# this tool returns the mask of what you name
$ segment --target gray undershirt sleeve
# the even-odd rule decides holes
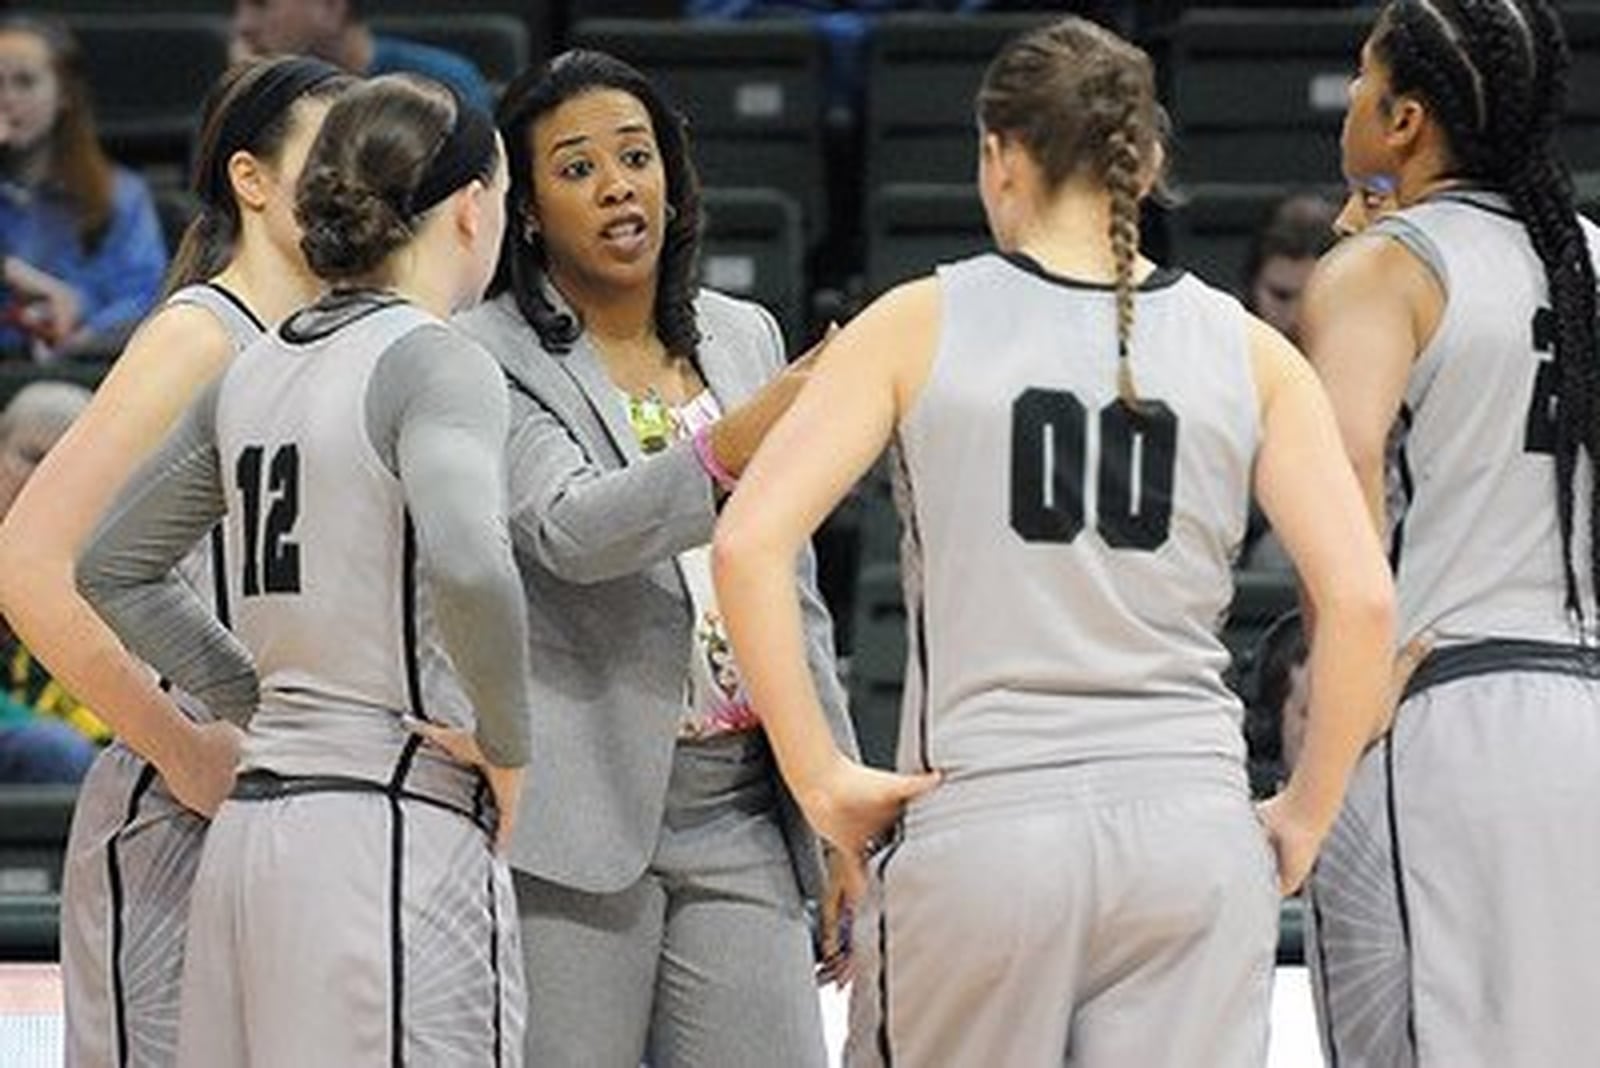
[[[202,701],[214,714],[243,725],[255,711],[260,686],[250,656],[241,643],[219,622],[210,607],[175,570],[176,565],[221,518],[226,508],[214,431],[217,385],[204,390],[162,446],[136,471],[100,523],[78,560],[77,582],[80,592],[131,651],[176,685]]]
[[[496,362],[477,345],[445,326],[428,325],[406,335],[382,356],[370,380],[365,411],[368,435],[383,460],[400,479],[429,583],[441,636],[477,717],[477,740],[489,763],[504,767],[525,765],[529,756],[531,702],[525,603],[511,548],[506,519],[505,447],[508,428],[507,387]]]

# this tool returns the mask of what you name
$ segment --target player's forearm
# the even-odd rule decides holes
[[[714,568],[718,600],[741,673],[755,709],[761,719],[786,783],[804,805],[812,788],[840,758],[838,747],[827,725],[807,663],[792,554],[780,546],[758,546],[736,531],[720,530],[714,542]]]
[[[49,670],[56,681],[93,711],[130,748],[161,768],[179,756],[192,736],[193,724],[158,687],[153,672],[127,652],[121,642],[74,588],[68,561],[42,561],[6,579],[6,603],[18,606],[6,612],[13,629],[34,656]]]
[[[529,672],[525,607],[511,554],[503,536],[497,540],[480,538],[479,546],[465,546],[467,558],[434,570],[433,589],[440,632],[475,711],[477,740],[486,760],[498,767],[521,767],[530,759],[531,738]]]
[[[1351,772],[1378,725],[1387,716],[1390,699],[1390,669],[1394,647],[1394,611],[1392,589],[1373,582],[1367,590],[1353,589],[1325,598],[1317,607],[1318,621],[1309,663],[1311,704],[1305,741],[1299,760],[1284,793],[1308,825],[1325,834],[1337,816]]]

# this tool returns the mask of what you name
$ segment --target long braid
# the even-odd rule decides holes
[[[1130,353],[1135,311],[1135,287],[1133,278],[1139,239],[1139,175],[1141,160],[1138,139],[1138,97],[1129,94],[1121,123],[1107,138],[1104,178],[1110,197],[1109,234],[1115,261],[1115,293],[1117,317],[1117,390],[1124,404],[1136,408],[1139,402],[1131,367]]]

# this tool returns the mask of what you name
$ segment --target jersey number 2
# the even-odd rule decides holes
[[[1137,411],[1117,400],[1098,411],[1100,447],[1096,472],[1088,469],[1089,413],[1080,399],[1071,392],[1030,388],[1013,401],[1011,453],[1011,526],[1028,542],[1071,543],[1084,528],[1088,488],[1094,478],[1097,508],[1097,530],[1110,547],[1154,551],[1167,540],[1170,532],[1178,430],[1178,418],[1163,402],[1143,401]]]
[[[1537,368],[1532,396],[1525,426],[1524,452],[1552,455],[1556,452],[1557,425],[1556,413],[1557,368],[1554,359],[1541,359]],[[1553,312],[1548,308],[1539,308],[1532,322],[1533,348],[1536,355],[1553,353],[1555,321]]]
[[[256,444],[241,451],[236,467],[236,482],[241,494],[244,532],[242,591],[245,596],[276,593],[300,593],[301,585],[299,545],[290,538],[299,515],[299,469],[298,450],[296,444],[286,444],[275,449],[269,463],[265,462],[265,448]],[[264,528],[262,521],[263,502],[266,506]]]

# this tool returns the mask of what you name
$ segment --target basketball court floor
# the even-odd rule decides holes
[[[49,964],[0,964],[0,1068],[60,1068],[62,1057],[61,989],[58,966]],[[1304,967],[1279,967],[1277,973],[1273,1005],[1272,1038],[1269,1068],[1320,1068],[1322,1061],[1317,1045],[1307,976]],[[833,1064],[837,1065],[846,1025],[846,993],[829,988],[820,994]]]

